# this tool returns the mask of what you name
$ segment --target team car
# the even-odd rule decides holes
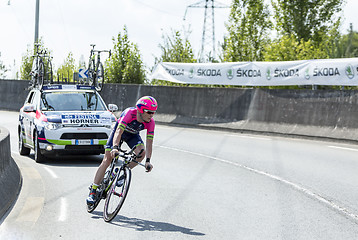
[[[43,162],[50,155],[57,156],[67,154],[99,154],[104,153],[104,147],[111,131],[112,126],[116,123],[116,118],[113,112],[119,109],[115,104],[109,104],[108,108],[99,94],[93,86],[69,85],[49,85],[41,87],[43,89],[32,89],[29,93],[25,101],[24,106],[20,109],[18,130],[19,142],[19,153],[22,155],[29,155],[31,150],[34,149],[34,157],[36,162]]]

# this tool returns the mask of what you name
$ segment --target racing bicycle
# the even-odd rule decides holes
[[[87,71],[88,77],[88,84],[95,87],[97,91],[101,91],[103,87],[104,81],[104,70],[103,65],[100,59],[100,56],[101,52],[108,52],[110,58],[111,54],[111,50],[94,50],[95,44],[90,45],[92,48],[90,52],[89,63]],[[97,54],[97,61],[96,58],[96,52]]]
[[[36,85],[39,89],[42,89],[43,84],[47,82],[48,82],[52,83],[53,79],[52,63],[51,62],[52,57],[49,56],[45,50],[39,50],[39,46],[42,44],[36,43],[35,42],[36,52],[34,56],[33,54],[34,59],[32,65],[32,69],[30,73],[31,77],[30,86],[35,89]]]
[[[97,195],[96,202],[92,205],[87,205],[87,210],[89,213],[93,212],[103,198],[105,201],[103,217],[106,222],[109,222],[115,218],[122,206],[128,193],[131,181],[131,170],[128,165],[132,162],[134,162],[144,167],[146,166],[135,159],[139,158],[143,150],[137,155],[134,153],[135,147],[133,147],[130,151],[125,151],[119,148],[119,153],[112,161],[105,173],[104,179],[100,185],[97,189]]]

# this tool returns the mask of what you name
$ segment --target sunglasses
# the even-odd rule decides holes
[[[155,111],[151,111],[146,109],[144,109],[144,113],[145,112],[149,114],[155,114]]]

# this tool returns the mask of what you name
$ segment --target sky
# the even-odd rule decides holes
[[[127,26],[129,40],[137,45],[145,65],[149,69],[153,67],[155,57],[160,57],[161,51],[158,45],[163,43],[162,35],[171,36],[173,30],[179,30],[188,33],[188,38],[197,56],[201,47],[204,16],[204,8],[187,8],[189,5],[206,1],[204,0],[100,0],[40,0],[39,35],[43,40],[45,45],[52,53],[54,69],[58,68],[64,61],[70,52],[72,52],[77,64],[81,58],[88,62],[90,50],[90,44],[96,44],[96,49],[102,50],[113,48],[113,38],[117,37],[119,33],[123,33],[123,27]],[[33,45],[35,32],[35,16],[36,0],[0,0],[0,21],[1,25],[0,40],[0,61],[12,70],[7,73],[7,78],[13,78],[20,67],[22,58],[29,46]],[[354,30],[358,32],[358,0],[347,0],[343,13],[344,22],[342,28],[344,34],[349,27],[349,23],[353,23]],[[215,42],[221,42],[226,31],[225,24],[228,20],[230,8],[215,8]],[[229,6],[232,0],[219,0],[214,2]],[[105,60],[107,56],[104,53],[101,59]],[[187,9],[185,21],[183,18]]]

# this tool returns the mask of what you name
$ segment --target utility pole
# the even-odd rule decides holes
[[[213,0],[203,0],[201,1],[187,6],[183,19],[184,21],[188,10],[188,8],[205,8],[204,17],[201,48],[200,54],[200,62],[205,62],[205,58],[206,59],[210,62],[216,58],[215,41],[215,28],[214,9],[217,8],[229,8],[229,6],[219,3],[215,4]]]
[[[36,7],[35,22],[35,35],[34,42],[35,44],[38,43],[38,39],[39,27],[39,1],[41,0],[36,0]]]

